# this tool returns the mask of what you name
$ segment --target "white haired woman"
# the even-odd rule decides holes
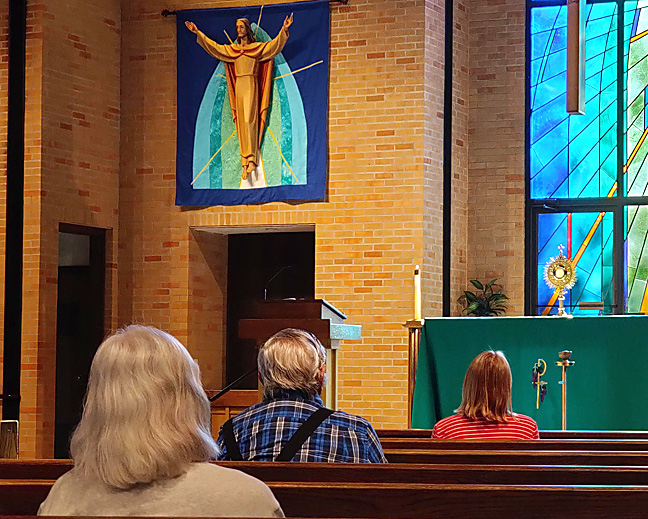
[[[39,515],[80,516],[97,515],[130,516],[282,517],[283,513],[268,486],[244,473],[207,463],[218,455],[218,449],[210,433],[210,405],[201,384],[199,368],[182,344],[170,335],[156,328],[132,325],[117,332],[102,343],[93,360],[82,418],[71,439],[71,454],[76,466],[55,483],[47,498],[40,506]]]

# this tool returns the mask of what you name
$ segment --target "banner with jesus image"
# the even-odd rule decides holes
[[[328,61],[329,37],[329,5],[326,0],[264,6],[177,11],[177,83],[178,87],[176,205],[187,206],[236,205],[279,201],[320,200],[325,197],[327,161]]]

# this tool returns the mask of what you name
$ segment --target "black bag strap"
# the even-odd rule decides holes
[[[334,411],[327,408],[320,408],[311,415],[298,429],[282,449],[275,461],[290,461],[299,450],[305,442],[321,423],[325,421],[327,417],[331,415]]]
[[[232,418],[224,423],[222,427],[222,432],[224,439],[227,451],[228,458],[233,461],[242,461],[243,459],[235,437],[233,427]]]

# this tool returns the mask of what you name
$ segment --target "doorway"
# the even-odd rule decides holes
[[[227,385],[256,366],[256,343],[252,340],[242,340],[238,338],[238,320],[250,317],[250,307],[253,301],[267,299],[303,298],[312,299],[315,293],[315,232],[274,232],[250,234],[228,234],[228,256],[226,378]],[[238,385],[237,389],[257,389],[257,376],[249,376]]]
[[[59,231],[56,367],[55,458],[69,458],[69,441],[71,433],[81,417],[82,407],[92,360],[97,349],[104,337],[105,275],[105,230],[94,228],[60,224]]]

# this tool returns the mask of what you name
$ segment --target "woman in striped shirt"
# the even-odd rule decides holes
[[[473,360],[468,369],[464,379],[461,405],[452,416],[440,420],[433,429],[432,438],[447,439],[539,439],[537,423],[530,417],[512,412],[511,401],[512,376],[509,364],[502,351],[484,351]]]

